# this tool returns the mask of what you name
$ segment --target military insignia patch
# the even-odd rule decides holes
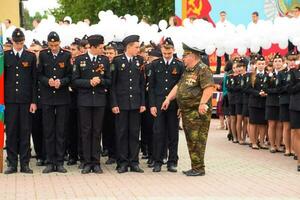
[[[177,73],[178,73],[176,68],[175,67],[172,71],[172,75],[177,75]]]
[[[73,65],[73,72],[77,71],[76,70],[76,65]]]
[[[29,67],[29,62],[22,62],[22,66],[25,67]]]
[[[289,73],[287,76],[287,81],[290,81],[291,79],[291,75]]]
[[[279,84],[279,80],[277,78],[275,84],[278,85]]]
[[[58,64],[60,68],[64,68],[65,67],[65,63],[63,62],[62,62],[58,63]]]
[[[248,83],[250,79],[249,76],[248,76],[246,80],[247,84]]]
[[[98,67],[96,68],[96,72],[97,72],[103,75],[105,70],[104,66],[102,65],[104,64],[102,64],[98,65]]]
[[[267,77],[265,77],[263,82],[266,83],[267,79]]]
[[[241,82],[241,86],[244,86],[244,80],[242,78]]]
[[[147,74],[148,77],[150,77],[152,73],[152,71],[150,69]]]
[[[86,61],[81,61],[80,63],[80,67],[86,67]]]

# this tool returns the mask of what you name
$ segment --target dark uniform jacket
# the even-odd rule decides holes
[[[279,106],[279,91],[278,87],[277,87],[279,83],[278,78],[278,73],[277,75],[274,71],[267,76],[267,80],[264,85],[264,92],[265,90],[268,95],[266,98],[266,106]]]
[[[149,103],[150,107],[156,107],[160,109],[162,104],[167,96],[180,79],[184,71],[184,67],[182,62],[175,59],[171,60],[169,66],[166,66],[165,62],[163,58],[159,58],[151,63],[151,66],[149,72],[148,70],[149,84]],[[175,100],[170,103],[169,109],[178,109],[177,105],[176,100]]]
[[[133,110],[138,109],[142,106],[145,106],[145,78],[143,66],[143,58],[140,56],[134,56],[132,61],[133,62],[129,63],[124,53],[123,55],[116,56],[113,60],[111,65],[112,73],[111,99],[111,103],[112,107],[118,107],[122,110]]]
[[[236,104],[237,100],[236,102],[237,95],[236,88],[238,80],[238,76],[234,76],[233,74],[230,74],[227,79],[226,84],[226,85],[228,92],[228,96],[229,104]]]
[[[285,104],[289,104],[290,102],[290,97],[287,90],[288,85],[287,78],[289,72],[287,68],[285,69],[284,69],[278,73],[278,85],[277,85],[280,96],[279,97],[279,103],[280,105]]]
[[[110,70],[109,59],[105,56],[98,56],[94,64],[89,57],[88,53],[77,57],[74,64],[73,69],[73,83],[74,87],[78,90],[77,102],[78,106],[89,106],[106,107],[106,94],[107,96],[106,90],[111,84],[111,74]],[[90,84],[90,80],[94,77],[99,77],[101,81],[100,84],[94,87]]]
[[[288,89],[288,91],[290,95],[290,102],[289,109],[292,110],[296,111],[300,111],[300,70],[298,69],[293,69],[292,71],[291,69],[287,77],[287,80],[289,84]]]
[[[69,86],[71,78],[72,72],[72,67],[70,63],[71,55],[68,51],[61,49],[55,60],[53,55],[49,49],[45,49],[40,52],[39,59],[38,72],[39,76],[38,77],[41,83],[40,87],[41,91],[41,103],[47,105],[65,105],[70,103],[70,99]],[[61,83],[61,87],[57,89],[49,86],[49,78],[53,78],[54,80],[59,79]]]
[[[13,50],[8,50],[10,51],[5,51],[4,56],[4,89],[5,103],[20,103],[24,104],[31,103],[37,103],[36,86],[37,75],[36,72],[36,58],[35,54],[30,52],[24,49],[19,60],[15,55]]]
[[[249,92],[249,107],[264,108],[266,103],[266,97],[263,97],[258,94],[265,89],[264,86],[267,80],[267,74],[256,74],[255,79],[248,82],[249,86],[247,89],[248,94]],[[252,81],[254,81],[254,85],[252,85]]]
[[[241,82],[241,89],[243,97],[242,96],[243,100],[243,105],[248,105],[249,101],[249,92],[248,94],[247,90],[250,85],[249,83],[251,76],[250,78],[251,74],[252,73],[247,73],[243,75],[240,84]]]

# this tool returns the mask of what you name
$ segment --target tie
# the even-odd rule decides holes
[[[166,62],[166,66],[168,67],[169,66],[169,62],[167,60]]]
[[[20,58],[20,55],[18,51],[16,55],[17,60],[21,59]]]
[[[132,58],[129,59],[129,63],[131,66],[132,62]]]
[[[95,57],[94,55],[93,60],[92,62],[95,63],[96,61],[96,55]]]

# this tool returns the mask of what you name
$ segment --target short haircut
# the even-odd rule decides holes
[[[6,21],[10,24],[11,24],[11,20],[10,19],[6,19]]]
[[[254,15],[259,16],[259,13],[256,11],[255,11],[251,14]]]
[[[221,10],[220,15],[223,14],[228,14],[224,11],[222,11]]]
[[[35,19],[32,21],[37,21],[35,22],[39,23],[42,21],[40,19]]]

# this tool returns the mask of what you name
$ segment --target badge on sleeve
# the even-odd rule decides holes
[[[80,67],[86,67],[86,61],[80,61]]]

